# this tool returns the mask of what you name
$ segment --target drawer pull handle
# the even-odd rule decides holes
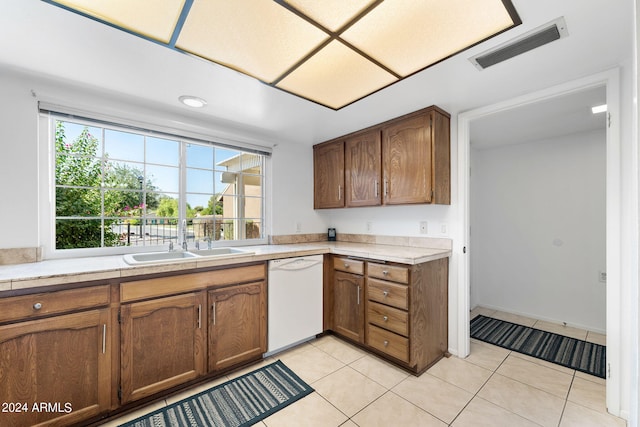
[[[344,267],[347,268],[351,267],[348,265],[350,264],[345,263],[344,262]]]
[[[42,307],[42,303],[38,302],[34,304],[33,307],[34,310],[40,310]]]
[[[389,273],[389,271],[385,270],[382,271],[383,275],[387,276]]]
[[[386,291],[383,291],[383,296],[386,297],[389,295],[389,291],[388,290],[384,290]]]
[[[388,316],[384,315],[386,316],[383,316],[383,321],[387,322],[388,320]]]
[[[383,343],[384,347],[387,347],[389,345],[389,341],[387,340],[386,339]]]

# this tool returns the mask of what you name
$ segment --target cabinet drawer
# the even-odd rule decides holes
[[[408,312],[387,306],[371,301],[368,302],[367,317],[368,322],[397,333],[401,335],[408,336]]]
[[[393,357],[407,363],[409,362],[409,339],[373,325],[369,324],[367,337],[368,345]]]
[[[370,277],[379,278],[396,282],[407,284],[409,281],[409,273],[407,267],[396,266],[381,264],[371,263],[371,261],[368,265],[368,276]]]
[[[352,259],[348,258],[338,258],[334,257],[333,261],[334,269],[337,270],[355,274],[363,275],[364,271],[364,262],[362,261]]]
[[[405,285],[396,284],[391,282],[368,278],[367,283],[368,299],[405,310],[408,309],[408,287]]]
[[[0,322],[5,322],[38,317],[40,316],[80,310],[109,304],[110,298],[109,285],[98,286],[66,290],[5,298],[0,299]]]

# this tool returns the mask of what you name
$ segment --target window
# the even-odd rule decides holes
[[[264,189],[266,153],[252,152],[230,146],[91,120],[52,115],[50,121],[53,136],[55,175],[54,222],[55,250],[121,247],[180,246],[185,236],[190,249],[197,241],[199,245],[239,244],[259,241],[265,238],[264,221]]]

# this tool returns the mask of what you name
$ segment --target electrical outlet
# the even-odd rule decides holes
[[[296,222],[295,227],[296,234],[297,233],[301,233],[302,227],[301,222]]]
[[[371,233],[372,231],[372,221],[367,221],[366,224],[366,231],[367,233]]]
[[[607,279],[607,275],[606,271],[599,271],[599,281],[603,283],[606,283]]]
[[[442,223],[440,229],[441,234],[446,235],[448,234],[448,224],[444,223]]]
[[[427,234],[428,232],[428,225],[427,221],[421,221],[419,224],[420,235],[421,234]]]

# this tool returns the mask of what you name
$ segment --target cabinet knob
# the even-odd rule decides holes
[[[385,290],[384,292],[383,290],[383,296],[386,297],[389,295],[389,291]]]
[[[387,322],[388,320],[388,316],[384,315],[386,316],[383,316],[383,321]]]
[[[34,310],[40,310],[42,307],[42,303],[38,302],[34,304],[33,307]]]
[[[389,343],[389,341],[385,340],[383,343],[384,346],[387,347]]]
[[[384,276],[386,276],[390,273],[386,270],[383,270],[382,272]]]
[[[347,268],[349,268],[349,264],[348,263],[344,263],[344,267]]]

